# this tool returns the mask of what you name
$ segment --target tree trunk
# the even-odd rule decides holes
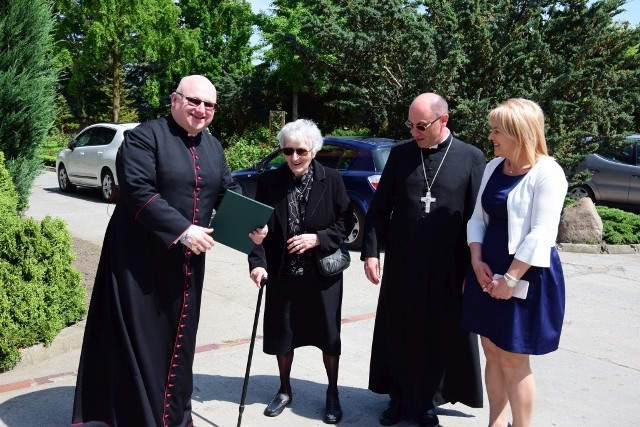
[[[292,121],[294,121],[298,119],[298,90],[295,86],[292,90]]]
[[[112,85],[113,93],[112,100],[113,122],[116,123],[119,121],[120,110],[121,100],[121,75],[119,67],[119,55],[120,53],[117,47],[113,54],[112,61],[112,78],[113,82]]]

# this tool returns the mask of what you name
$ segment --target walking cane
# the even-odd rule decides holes
[[[266,284],[266,280],[264,280],[259,290],[253,326],[252,334],[250,343],[249,352],[246,369],[240,405],[239,408],[239,413],[237,427],[241,426],[242,417],[244,409],[248,383],[250,372],[251,364],[257,329],[260,311],[261,303],[264,287]]]

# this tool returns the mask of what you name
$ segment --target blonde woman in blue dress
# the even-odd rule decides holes
[[[464,329],[479,334],[486,358],[485,380],[490,408],[489,427],[506,427],[508,423],[508,405],[511,409],[512,427],[525,427],[531,424],[536,393],[535,383],[528,356],[550,353],[558,348],[564,314],[565,294],[562,266],[554,244],[568,183],[562,169],[548,154],[544,132],[544,115],[539,105],[527,99],[510,99],[492,110],[487,117],[492,130],[489,135],[496,157],[487,164],[473,214],[467,225],[468,241],[471,252],[472,269],[467,276],[463,301],[462,325]],[[525,281],[529,283],[525,296],[522,287]]]

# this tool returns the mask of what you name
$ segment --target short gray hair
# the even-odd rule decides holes
[[[300,142],[306,142],[310,150],[314,154],[321,150],[323,144],[323,140],[321,132],[317,126],[312,120],[304,119],[299,119],[295,121],[287,123],[279,132],[277,136],[281,148],[284,148],[285,140]]]

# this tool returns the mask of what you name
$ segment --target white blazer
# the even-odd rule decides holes
[[[550,267],[550,248],[555,245],[560,217],[567,192],[568,184],[562,169],[553,158],[545,156],[540,158],[525,176],[509,194],[507,200],[508,222],[508,251],[517,259],[527,264],[542,267]],[[467,224],[467,237],[468,243],[476,242],[482,244],[489,217],[482,207],[481,198],[487,183],[493,172],[504,159],[499,156],[490,161],[485,168],[473,214]]]

